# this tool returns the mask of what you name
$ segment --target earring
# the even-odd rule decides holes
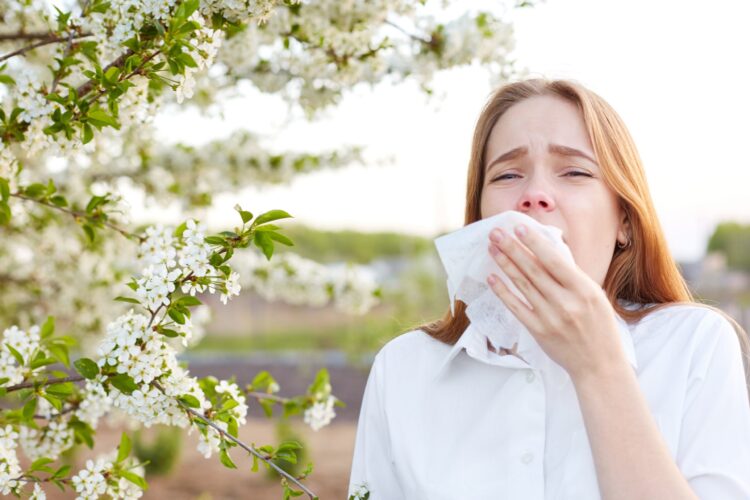
[[[617,243],[617,248],[622,250],[630,246],[631,242],[631,240],[629,239],[627,239],[625,244],[621,244],[618,240]]]

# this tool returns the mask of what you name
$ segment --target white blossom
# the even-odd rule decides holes
[[[325,400],[316,402],[304,411],[304,422],[309,425],[315,431],[329,424],[336,414],[333,408],[335,401],[335,397],[329,395]]]
[[[95,462],[87,459],[86,468],[82,469],[78,474],[72,477],[73,487],[78,494],[77,498],[85,500],[92,499],[97,499],[107,491],[107,483],[104,474],[112,469],[112,464],[101,459]]]
[[[16,479],[21,473],[21,469],[18,458],[15,451],[17,446],[18,434],[10,424],[0,428],[0,492],[4,495],[8,495],[15,491],[19,484]]]

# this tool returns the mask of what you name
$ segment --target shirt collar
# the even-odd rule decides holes
[[[530,368],[529,364],[514,355],[505,355],[501,356],[488,350],[486,337],[478,333],[469,322],[469,325],[441,361],[434,376],[435,379],[442,374],[461,351],[465,349],[469,356],[489,364],[514,368]],[[620,337],[626,358],[633,369],[637,370],[637,363],[634,346],[629,325],[619,314],[615,313],[620,332]],[[638,304],[618,299],[623,306],[630,309]]]

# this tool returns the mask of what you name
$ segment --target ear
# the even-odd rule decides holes
[[[623,244],[630,239],[631,231],[630,220],[627,211],[621,207],[620,210],[620,222],[618,231],[617,236],[617,240]]]

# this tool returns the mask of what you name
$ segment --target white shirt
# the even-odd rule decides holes
[[[485,338],[472,333],[471,324],[453,347],[437,340],[421,330],[412,330],[389,341],[376,353],[365,389],[357,428],[348,495],[362,492],[362,484],[370,493],[369,500],[458,500],[462,499],[575,500],[600,499],[593,458],[572,381],[547,380],[544,374],[512,355],[499,355],[488,350]],[[739,341],[730,323],[717,312],[699,306],[675,305],[647,314],[640,322],[629,325],[630,336],[622,335],[624,347],[653,416],[683,476],[702,500],[750,500],[750,410]]]

